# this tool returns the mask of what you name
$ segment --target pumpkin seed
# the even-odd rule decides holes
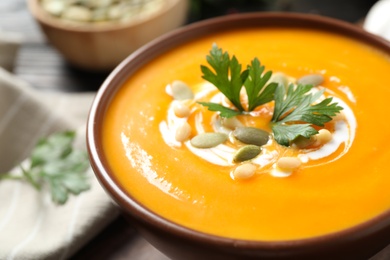
[[[283,170],[292,170],[296,169],[301,166],[301,161],[296,157],[281,157],[277,162],[277,167],[278,167]]]
[[[199,148],[211,148],[223,143],[227,140],[228,137],[229,136],[223,133],[202,133],[192,138],[190,142],[194,147]]]
[[[83,1],[78,1],[83,5],[88,7],[89,8],[93,9],[98,8],[107,7],[113,4],[114,1],[112,0],[81,0]]]
[[[134,8],[134,7],[130,5],[126,5],[125,7],[124,5],[123,16],[119,19],[122,21],[129,21],[133,19],[135,20],[139,18],[140,18],[139,15],[141,12],[140,8]],[[145,15],[144,13],[143,15]]]
[[[324,82],[324,78],[323,75],[319,74],[309,74],[307,75],[302,77],[298,79],[297,83],[299,84],[308,85],[312,85],[315,87],[323,83]]]
[[[107,17],[106,8],[97,8],[92,11],[92,21],[96,22],[101,21],[103,21],[107,19]]]
[[[131,19],[135,20],[139,18],[147,17],[161,9],[166,1],[162,0],[38,0],[41,4],[43,9],[52,15],[68,20],[72,20],[78,22],[96,22],[98,23],[111,21],[126,21]]]
[[[339,113],[335,115],[337,116],[333,116],[332,119],[332,120],[337,121],[345,120],[345,115],[342,111]]]
[[[232,172],[234,179],[247,179],[251,177],[255,174],[257,168],[256,165],[255,165],[251,163],[245,163],[240,165]]]
[[[320,129],[318,132],[318,134],[316,136],[317,141],[321,144],[323,144],[328,143],[331,139],[332,141],[332,135],[330,131],[326,129]]]
[[[190,125],[186,122],[185,122],[176,129],[175,138],[178,142],[183,142],[187,140],[191,134],[191,132],[192,130]]]
[[[179,100],[192,99],[194,98],[194,94],[192,90],[188,87],[188,85],[181,81],[175,81],[171,84],[172,94],[175,100]]]
[[[118,20],[122,17],[124,13],[123,14],[124,8],[123,10],[123,5],[119,4],[114,4],[108,8],[107,13],[109,20]]]
[[[303,149],[308,147],[312,145],[316,142],[316,138],[313,136],[309,138],[307,138],[303,136],[298,136],[293,142],[298,148]]]
[[[261,129],[252,127],[237,127],[233,132],[233,136],[240,141],[247,144],[251,144],[259,146],[265,145],[268,142],[269,138],[269,133]]]
[[[230,117],[232,118],[222,118],[221,120],[221,124],[226,127],[230,129],[235,129],[236,127],[240,127],[244,125],[235,117]]]
[[[77,21],[84,22],[90,21],[92,17],[92,13],[91,12],[88,8],[81,6],[71,6],[65,10],[64,11],[61,17],[65,19]]]
[[[60,0],[50,0],[52,1],[45,0],[47,1],[42,1],[42,8],[47,12],[55,16],[60,16],[65,9],[66,8],[66,4],[64,1]]]
[[[261,149],[259,146],[255,145],[247,145],[242,147],[234,154],[233,161],[237,163],[237,162],[241,162],[249,160],[254,158],[261,153]]]
[[[163,5],[163,1],[156,1],[152,2],[149,3],[147,1],[142,8],[142,12],[146,15],[148,15],[152,14],[160,9]]]
[[[270,81],[282,85],[286,88],[288,87],[288,80],[284,73],[279,72],[275,72],[277,73],[272,74]]]
[[[181,102],[177,101],[179,102],[175,104],[173,108],[174,113],[177,117],[184,118],[189,116],[191,111],[189,107]]]

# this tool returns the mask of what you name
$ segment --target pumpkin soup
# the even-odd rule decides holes
[[[312,237],[339,231],[370,219],[390,208],[390,177],[387,173],[390,169],[386,134],[390,129],[390,124],[386,119],[386,98],[390,91],[384,84],[390,67],[390,57],[371,47],[340,35],[306,29],[286,28],[252,28],[217,33],[182,45],[160,56],[137,71],[114,96],[105,116],[103,130],[103,143],[107,159],[117,179],[134,198],[153,211],[168,219],[187,227],[207,233],[232,238],[255,240],[286,240]],[[236,57],[243,64],[253,64],[255,56],[274,74],[266,80],[275,100],[270,99],[249,111],[251,104],[248,88],[242,88],[236,96],[241,100],[232,107],[232,100],[221,94],[216,87],[208,82],[201,65],[208,65],[205,58],[214,43]],[[299,134],[289,139],[281,138],[276,125],[294,112],[288,110],[278,119],[274,114],[287,99],[283,96],[299,91],[303,93],[301,101],[310,100],[310,109],[321,104],[327,109],[339,107],[325,116],[322,126],[310,126],[311,135]],[[241,103],[244,112],[226,116],[220,111],[227,107],[234,112]],[[213,111],[210,102],[225,107]],[[295,122],[294,126],[308,127]],[[312,114],[319,116],[319,110]]]

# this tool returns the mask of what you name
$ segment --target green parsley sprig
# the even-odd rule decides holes
[[[271,120],[273,122],[272,127],[275,140],[280,144],[285,146],[289,146],[291,141],[295,140],[299,135],[309,139],[313,135],[319,132],[311,126],[314,125],[322,127],[326,123],[332,120],[332,116],[334,116],[342,110],[343,108],[332,102],[332,97],[327,98],[318,103],[314,104],[322,95],[324,92],[324,88],[314,94],[310,94],[309,91],[314,87],[311,85],[299,85],[295,88],[293,84],[290,84],[286,93],[285,87],[279,84],[275,92],[275,106],[273,116]]]
[[[72,131],[67,131],[56,133],[46,138],[41,138],[31,152],[28,168],[19,165],[23,175],[17,175],[9,173],[4,174],[0,174],[0,180],[10,179],[21,180],[28,182],[39,191],[46,187],[50,190],[52,200],[57,204],[64,204],[68,201],[69,194],[77,195],[84,191],[88,190],[90,187],[86,171],[89,165],[89,161],[86,152],[74,149],[73,144],[76,134]]]
[[[276,141],[281,145],[288,146],[299,136],[309,138],[319,132],[313,126],[322,126],[343,109],[336,103],[332,103],[331,97],[318,102],[319,98],[323,95],[324,90],[318,91],[314,94],[309,93],[313,86],[311,85],[299,85],[295,87],[293,84],[288,85],[287,93],[284,85],[272,82],[268,83],[272,75],[271,71],[264,72],[265,69],[257,58],[253,59],[244,71],[241,71],[242,66],[234,55],[231,59],[228,53],[223,51],[215,44],[213,44],[210,54],[205,57],[214,72],[208,67],[201,64],[202,78],[208,81],[217,87],[231,102],[235,108],[226,107],[220,104],[209,102],[199,102],[210,110],[219,112],[221,117],[228,118],[242,114],[247,111],[252,111],[259,106],[275,100],[274,112],[271,122],[271,127]],[[248,103],[247,110],[245,110],[240,97],[242,87],[245,87],[248,99]]]
[[[273,98],[277,83],[270,83],[266,85],[272,74],[270,71],[263,74],[265,68],[261,65],[259,60],[256,57],[247,68],[241,72],[242,66],[234,55],[230,59],[230,55],[226,52],[224,52],[214,43],[206,59],[208,63],[214,71],[214,72],[207,66],[201,65],[202,78],[208,81],[214,85],[226,96],[236,109],[237,110],[229,108],[216,103],[208,102],[198,102],[201,104],[208,107],[209,110],[220,112],[221,116],[229,118],[244,113],[242,112],[251,111],[263,104],[270,102]],[[241,92],[243,85],[247,93],[248,101],[248,106],[247,110],[244,107],[241,103]]]

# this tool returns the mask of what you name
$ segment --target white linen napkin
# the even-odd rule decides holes
[[[370,32],[378,35],[388,40],[390,40],[390,0],[381,0],[377,2],[376,2],[369,11],[367,15],[363,25],[364,29]]]
[[[0,182],[0,259],[67,259],[101,230],[117,216],[118,212],[95,178],[91,169],[87,171],[90,177],[91,189],[77,196],[72,196],[64,206],[57,206],[51,201],[50,194],[37,191],[29,184],[15,180],[4,180]],[[9,172],[19,162],[26,158],[38,139],[51,133],[66,130],[77,130],[77,147],[85,149],[85,124],[90,105],[95,93],[76,94],[37,93],[26,83],[20,80],[0,67],[0,172]]]

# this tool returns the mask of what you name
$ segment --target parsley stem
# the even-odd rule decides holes
[[[0,180],[22,180],[24,179],[23,176],[16,176],[12,175],[9,173],[3,173],[1,174],[0,175]]]
[[[40,186],[31,179],[27,178],[24,176],[16,176],[9,173],[2,173],[4,174],[0,174],[0,181],[3,180],[12,180],[25,181],[31,184],[35,189],[40,190]]]

